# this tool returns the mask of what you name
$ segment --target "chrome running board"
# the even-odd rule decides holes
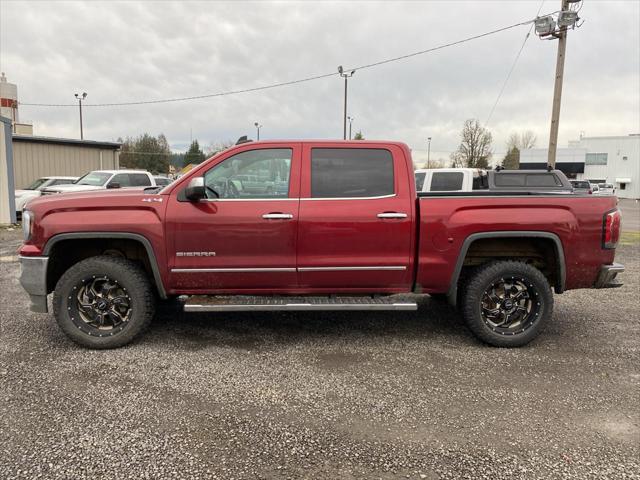
[[[184,305],[184,312],[213,312],[258,311],[380,311],[417,310],[417,304],[394,296],[373,297],[367,296],[315,296],[311,297],[299,296],[295,297],[279,296],[191,296]]]

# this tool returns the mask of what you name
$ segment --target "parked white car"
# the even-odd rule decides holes
[[[599,185],[598,183],[599,189],[599,194],[602,195],[615,195],[616,191],[615,192],[615,187],[613,184],[609,183],[600,183]]]
[[[46,188],[62,185],[72,184],[76,181],[78,177],[66,176],[45,176],[37,179],[24,189],[15,190],[15,203],[16,211],[20,217],[25,205],[32,199],[42,195],[42,191]]]
[[[156,186],[160,186],[163,187],[168,185],[172,183],[173,179],[163,176],[155,176],[153,177],[156,183]]]
[[[74,193],[86,191],[99,190],[117,188],[143,188],[156,185],[155,179],[149,172],[142,170],[96,170],[88,173],[77,180],[74,184],[68,185],[61,185],[43,189],[43,195],[63,193]]]

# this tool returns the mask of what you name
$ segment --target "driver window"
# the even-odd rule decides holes
[[[204,176],[205,187],[207,198],[214,199],[238,198],[242,199],[251,198],[284,198],[288,197],[292,153],[292,149],[263,149],[243,152],[230,157],[206,172]]]

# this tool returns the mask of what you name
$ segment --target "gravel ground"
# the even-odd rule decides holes
[[[556,297],[556,309],[551,327],[529,347],[507,350],[485,347],[474,340],[449,308],[425,298],[418,312],[380,313],[301,313],[184,315],[163,311],[143,340],[116,351],[89,351],[75,346],[57,329],[52,318],[28,312],[27,299],[18,282],[19,267],[13,255],[19,242],[18,231],[0,233],[0,478],[342,478],[421,479],[475,478],[640,478],[640,247],[636,242],[620,247],[617,260],[627,264],[623,288],[605,291],[573,291]]]

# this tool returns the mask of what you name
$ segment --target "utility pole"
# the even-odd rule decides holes
[[[263,126],[256,122],[254,124],[255,128],[256,126],[257,134],[257,141],[261,140],[260,139],[260,128]]]
[[[347,102],[348,82],[348,78],[353,76],[355,72],[355,69],[350,72],[344,72],[343,67],[339,65],[338,70],[339,75],[344,78],[344,104],[343,127],[343,139],[346,140],[347,136]]]
[[[427,168],[430,168],[430,146],[432,137],[428,137],[428,155],[427,164]]]
[[[83,127],[82,106],[82,100],[84,100],[87,96],[87,94],[88,93],[84,92],[80,95],[76,93],[75,96],[78,99],[79,103],[79,109],[80,127],[80,131],[81,141],[83,138]]]
[[[561,27],[558,34],[558,42],[556,70],[554,89],[554,95],[552,109],[552,113],[548,153],[548,166],[555,168],[556,163],[557,145],[559,126],[559,119],[561,107],[561,101],[563,82],[563,78],[567,37],[567,27]],[[561,0],[561,11],[567,11],[570,4],[569,0]]]
[[[352,138],[352,123],[354,119],[354,117],[348,116],[347,118],[349,122],[349,140],[353,139]]]

